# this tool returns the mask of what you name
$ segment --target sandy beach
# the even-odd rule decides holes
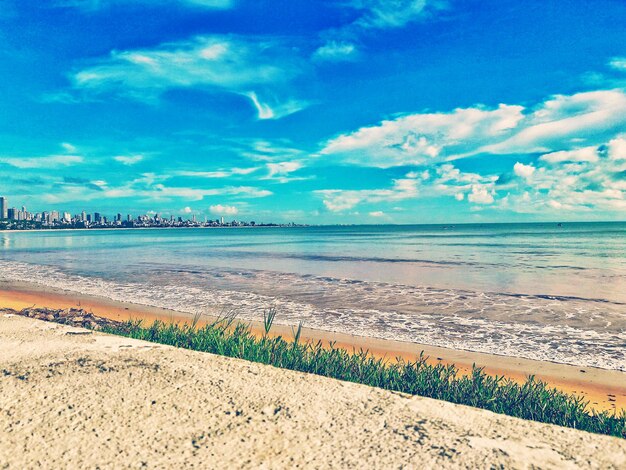
[[[463,372],[470,371],[474,363],[492,375],[503,375],[519,382],[524,381],[531,374],[560,390],[581,396],[590,402],[590,407],[599,410],[616,411],[626,407],[626,372],[587,367],[583,368],[569,365],[443,348],[419,344],[370,338],[303,328],[302,339],[310,341],[335,342],[336,346],[351,350],[368,350],[378,357],[384,357],[390,360],[400,357],[411,361],[422,351],[429,357],[431,362],[453,363]],[[52,291],[48,288],[31,283],[0,282],[0,307],[19,309],[34,306],[60,309],[74,307],[80,307],[97,315],[115,320],[139,319],[149,323],[157,319],[166,322],[188,322],[192,320],[190,315],[163,309],[79,294],[68,291]],[[272,328],[273,334],[288,338],[292,336],[291,327],[276,325]],[[252,322],[252,330],[260,334],[263,325]],[[201,320],[200,324],[214,320],[208,317]]]
[[[466,468],[489,467],[516,468],[622,468],[626,463],[626,445],[623,440],[500,415],[487,411],[425,398],[408,396],[360,385],[204,353],[184,350],[11,315],[0,316],[0,366],[4,372],[0,378],[0,464],[3,468],[60,467],[87,468],[174,468],[183,465],[188,468],[295,468]]]

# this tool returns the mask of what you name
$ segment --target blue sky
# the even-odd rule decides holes
[[[16,206],[26,205],[28,209],[168,214],[319,223],[431,223],[566,220],[626,220],[626,40],[623,29],[626,3],[620,0],[525,1],[511,0],[266,0],[3,0],[0,10],[0,190]]]

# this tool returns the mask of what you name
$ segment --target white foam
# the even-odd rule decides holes
[[[147,269],[148,274],[130,282],[73,274],[56,267],[0,261],[0,279],[33,282],[48,287],[190,313],[216,313],[224,309],[235,309],[242,320],[260,320],[268,307],[275,307],[278,312],[277,323],[295,325],[301,321],[311,328],[510,356],[626,371],[624,317],[621,307],[581,299],[567,300],[512,296],[501,294],[397,285],[262,271],[224,270]]]

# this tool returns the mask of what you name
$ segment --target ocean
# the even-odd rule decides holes
[[[260,320],[267,308],[277,308],[277,323],[296,325],[300,321],[311,328],[527,358],[626,371],[626,223],[562,223],[381,226],[344,226],[269,228],[151,229],[0,232],[0,280],[33,282],[51,287],[185,312],[215,314],[234,310],[242,320]]]

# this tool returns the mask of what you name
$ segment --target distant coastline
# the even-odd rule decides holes
[[[604,224],[626,224],[626,220],[575,221],[538,221],[516,222],[470,222],[448,223],[392,223],[370,224],[329,224],[267,223],[251,224],[247,223],[216,225],[205,224],[191,225],[166,225],[132,226],[125,225],[115,226],[91,226],[87,227],[69,226],[38,227],[28,228],[0,228],[0,233],[12,233],[36,231],[74,231],[107,230],[168,229],[207,229],[230,228],[302,228],[313,227],[317,228],[348,227],[441,227],[445,229],[472,226],[496,226],[527,225],[531,226],[542,225],[551,225],[559,227],[565,227],[569,225]],[[0,227],[4,226],[0,222]]]
[[[142,230],[167,230],[190,229],[242,229],[295,228],[310,227],[310,225],[287,224],[283,225],[279,224],[262,224],[258,225],[245,225],[233,226],[229,225],[219,226],[159,226],[137,227],[66,227],[19,229],[0,229],[0,233],[13,233],[36,232],[53,232],[82,231],[119,231]]]

